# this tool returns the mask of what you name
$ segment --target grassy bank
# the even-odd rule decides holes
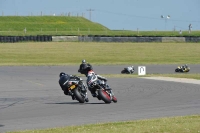
[[[136,29],[135,31],[120,29],[122,30],[111,30],[104,26],[98,23],[93,22],[88,20],[83,17],[71,16],[0,16],[0,35],[9,36],[14,36],[35,35],[91,35],[122,36],[200,36],[200,31],[192,31],[189,35],[188,31],[182,31],[182,35],[179,35],[179,31],[159,31],[155,30],[151,31],[140,31]],[[26,29],[26,34],[24,31],[25,27]]]
[[[200,59],[199,61],[200,53],[200,43],[98,43],[94,42],[90,43],[70,42],[64,42],[32,43],[19,43],[15,44],[11,43],[0,43],[0,65],[62,65],[79,64],[82,59],[85,59],[93,64],[99,64],[103,65],[112,64],[182,64],[186,62],[189,64],[200,64]]]
[[[19,132],[9,132],[12,133],[61,133],[186,133],[184,132],[196,133],[200,132],[200,126],[199,128],[200,119],[200,115],[194,115],[192,116],[188,116],[164,118],[157,119],[143,120],[134,121],[122,122],[95,124],[90,125],[74,126],[70,126],[61,128],[57,128],[42,130],[25,131]]]

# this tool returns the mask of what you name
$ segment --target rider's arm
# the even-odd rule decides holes
[[[96,74],[98,78],[102,79],[106,81],[108,80],[104,77],[97,74]]]
[[[89,63],[87,63],[87,66],[90,67],[91,70],[93,70],[92,65]]]

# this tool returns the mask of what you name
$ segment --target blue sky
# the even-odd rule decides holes
[[[67,14],[70,12],[72,16],[83,15],[85,18],[90,19],[90,14],[89,9],[92,9],[91,14],[91,21],[99,23],[107,27],[112,30],[148,30],[172,30],[176,27],[176,30],[188,30],[188,26],[191,22],[192,26],[192,30],[200,30],[200,0],[100,0],[102,1],[96,0],[0,0],[0,14],[5,16],[10,15],[26,16],[35,15],[41,15],[41,11],[43,15],[56,15]],[[170,19],[166,19],[166,15],[170,15]],[[160,18],[162,14],[165,18]]]

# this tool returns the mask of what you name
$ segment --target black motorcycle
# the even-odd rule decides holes
[[[185,73],[190,71],[190,67],[186,66],[178,66],[175,70],[175,72],[180,72]]]
[[[99,100],[103,100],[106,103],[111,103],[111,101],[115,102],[115,103],[117,102],[117,98],[115,97],[113,92],[112,89],[107,86],[107,84],[105,84],[105,81],[101,80],[96,77],[98,76],[93,73],[89,74],[88,73],[87,80],[87,84],[90,89],[95,92],[96,96]]]
[[[64,92],[65,95],[69,95],[72,96],[72,99],[75,100],[79,101],[81,103],[87,102],[89,101],[87,97],[87,89],[82,79],[76,76],[70,76],[66,74],[64,74],[62,75],[61,73],[59,74],[63,76],[60,76],[59,83],[60,86]]]
[[[128,67],[124,68],[121,72],[123,74],[130,74],[134,73],[134,68],[133,65],[129,71]]]

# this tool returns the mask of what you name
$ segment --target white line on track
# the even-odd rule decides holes
[[[23,80],[34,84],[41,86],[45,86],[45,85],[40,83],[29,80]]]
[[[200,85],[200,80],[193,79],[183,78],[179,78],[165,77],[139,77],[141,78],[154,80],[169,81],[176,82],[185,83],[196,84]]]

